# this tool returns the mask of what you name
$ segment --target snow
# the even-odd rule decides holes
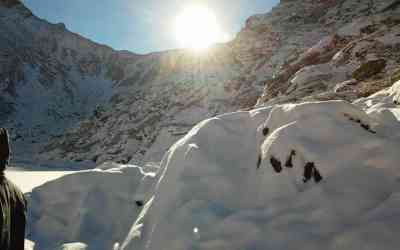
[[[40,83],[40,67],[26,64],[23,73],[27,80],[16,83],[17,97],[8,96],[8,101],[15,102],[16,111],[6,125],[21,131],[26,145],[33,143],[30,139],[46,141],[48,135],[58,135],[78,121],[90,115],[97,104],[109,102],[111,95],[118,98],[100,119],[92,119],[59,139],[65,145],[78,145],[82,150],[61,149],[60,145],[44,155],[74,159],[113,159],[129,162],[158,161],[164,155],[160,169],[154,165],[135,166],[106,163],[93,170],[73,172],[8,170],[7,175],[28,194],[31,210],[27,248],[44,250],[67,249],[125,250],[132,249],[275,249],[397,249],[400,243],[396,234],[400,228],[399,160],[400,126],[400,81],[390,88],[351,104],[343,101],[313,102],[264,107],[247,112],[228,113],[200,122],[186,135],[186,131],[201,119],[233,108],[231,101],[243,97],[248,87],[258,93],[258,83],[264,83],[290,56],[304,59],[308,54],[328,54],[333,37],[325,37],[336,29],[331,24],[324,28],[323,16],[314,24],[288,19],[318,10],[310,7],[326,7],[310,1],[298,5],[284,1],[271,14],[253,16],[233,43],[199,60],[183,51],[173,51],[142,56],[134,60],[119,61],[125,74],[125,81],[113,82],[104,78],[105,72],[94,73],[90,63],[92,53],[102,62],[101,71],[115,53],[110,49],[101,49],[90,41],[64,31],[54,32],[52,26],[34,17],[24,19],[23,29],[19,28],[21,14],[5,15],[6,30],[25,31],[10,37],[23,36],[23,40],[40,45],[31,47],[47,51],[50,44],[41,42],[40,38],[54,38],[59,44],[57,53],[53,51],[50,60],[32,59],[40,64],[45,63],[58,74],[65,70],[51,65],[53,60],[69,68],[65,78]],[[365,50],[367,60],[376,58],[380,51],[375,51],[375,44],[397,45],[395,26],[391,31],[378,32],[367,40],[354,42],[352,47],[347,46],[335,56],[332,62],[304,67],[293,75],[289,89],[280,96],[281,100],[300,100],[311,92],[319,94],[348,79],[360,62],[356,55]],[[367,10],[382,10],[396,1],[375,1],[373,5],[347,0],[330,11],[337,27]],[[360,29],[379,21],[375,16],[351,21],[336,32],[346,39],[363,38]],[[223,87],[232,82],[240,84],[240,91],[227,92]],[[60,58],[62,48],[77,52],[80,60],[74,60],[70,51],[65,58]],[[17,137],[17,151],[30,152]],[[86,69],[83,75],[76,70],[77,63]],[[0,87],[4,91],[9,82],[8,78]],[[183,138],[168,149],[169,145],[185,134]]]
[[[65,245],[60,249],[87,249],[82,244],[90,244],[91,249],[112,249],[115,243],[122,241],[139,212],[143,204],[147,202],[148,197],[154,185],[155,167],[147,167],[143,168],[131,165],[120,165],[112,163],[105,163],[96,169],[72,173],[33,189],[30,198],[30,239],[36,242],[37,249],[53,249],[67,243],[81,242],[70,245]]]
[[[155,194],[136,222],[121,249],[366,249],[381,249],[384,243],[386,249],[397,249],[399,243],[394,233],[400,229],[399,219],[393,216],[399,209],[399,178],[398,163],[400,159],[398,153],[399,141],[385,135],[380,128],[380,122],[355,105],[342,101],[330,101],[298,104],[292,104],[263,108],[254,111],[225,114],[202,122],[195,127],[169,150],[162,161],[160,177]],[[306,178],[304,171],[307,163],[312,163],[323,179]],[[280,162],[282,169],[277,172],[271,164],[271,157]],[[293,149],[292,166],[288,167],[286,163]],[[265,127],[269,127],[269,133],[264,137]],[[262,156],[258,167],[258,155]]]
[[[44,184],[48,182],[59,178],[68,174],[75,173],[72,171],[27,171],[19,169],[14,169],[12,168],[6,171],[7,178],[8,178],[20,188],[23,193],[29,193],[35,188]]]
[[[106,163],[93,170],[75,172],[33,189],[31,197],[31,239],[41,249],[112,249],[116,250],[147,249],[327,249],[397,249],[399,242],[395,234],[400,228],[400,185],[398,149],[400,145],[399,127],[400,107],[397,103],[400,92],[400,82],[396,82],[392,87],[352,103],[340,101],[310,102],[269,106],[252,110],[224,114],[202,121],[171,147],[165,155],[159,168],[155,165],[148,165],[143,167]]]

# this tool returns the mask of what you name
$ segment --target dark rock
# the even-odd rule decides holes
[[[270,160],[270,162],[272,166],[276,173],[280,173],[282,170],[282,166],[281,162],[274,157],[271,157]]]
[[[142,200],[139,200],[135,201],[135,202],[138,207],[142,207],[144,204]]]
[[[266,127],[262,129],[264,130],[262,131],[264,136],[267,136],[269,133],[269,129],[270,128]]]
[[[370,130],[370,126],[366,124],[360,124],[361,127],[368,131]]]
[[[318,169],[316,168],[314,163],[313,162],[309,162],[305,165],[304,170],[303,182],[306,183],[312,178],[313,178],[316,183],[319,183],[323,178]]]
[[[381,72],[386,66],[386,60],[382,59],[377,59],[379,60],[372,60],[367,62],[363,64],[357,69],[353,72],[352,77],[357,80],[361,81],[369,78]]]
[[[285,164],[285,167],[289,168],[293,168],[292,157],[296,155],[296,153],[293,149],[290,154],[288,159],[287,160]]]
[[[314,180],[316,183],[320,183],[318,182],[322,181],[323,178],[320,173],[315,167],[314,170],[314,175],[313,173]]]
[[[312,162],[308,162],[304,167],[303,182],[305,183],[309,181],[313,176],[314,171],[315,167],[314,163]]]
[[[260,154],[258,157],[257,164],[257,169],[260,168],[261,162],[262,162],[262,158]]]

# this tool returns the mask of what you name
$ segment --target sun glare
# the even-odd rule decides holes
[[[209,9],[203,6],[196,5],[192,5],[185,8],[182,13],[177,16],[175,26],[176,37],[181,46],[188,48],[199,50],[207,48],[211,45],[218,42],[222,42],[227,36],[223,34],[218,24],[217,19],[214,13]]]

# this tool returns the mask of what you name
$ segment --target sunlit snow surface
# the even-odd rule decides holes
[[[81,242],[88,245],[90,249],[198,249],[397,249],[400,243],[396,233],[400,230],[400,185],[399,172],[400,124],[398,120],[400,85],[400,81],[393,87],[352,104],[342,101],[315,102],[264,107],[250,111],[225,114],[199,123],[182,139],[173,145],[164,157],[159,170],[152,168],[107,164],[96,170],[79,172],[51,182],[33,190],[33,239],[44,248],[71,242]],[[314,177],[317,170],[321,178]]]
[[[40,186],[47,182],[57,179],[63,176],[74,172],[70,171],[28,171],[21,169],[11,169],[6,172],[7,179],[8,178],[20,188],[22,192],[26,193],[31,192],[33,188]]]
[[[161,178],[150,208],[136,225],[143,224],[141,236],[122,245],[123,249],[365,249],[397,249],[399,244],[397,233],[400,228],[400,195],[399,168],[400,156],[398,152],[400,144],[395,131],[399,131],[399,122],[388,114],[379,120],[381,112],[394,112],[399,109],[393,102],[398,96],[397,83],[392,89],[357,103],[366,107],[367,112],[347,102],[335,101],[276,106],[245,112],[227,114],[201,122],[184,138],[173,146],[165,156],[161,165]],[[307,163],[313,163],[323,178],[319,183],[313,178],[306,180],[304,171]],[[272,157],[281,163],[281,168],[278,172],[272,166]],[[286,164],[292,151],[296,151],[290,168]],[[394,130],[390,136],[384,128],[390,126]],[[264,137],[263,128],[269,128],[269,133]]]

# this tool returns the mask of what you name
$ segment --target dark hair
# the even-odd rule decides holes
[[[9,146],[8,133],[6,129],[2,128],[0,128],[0,171],[3,171],[8,163],[10,156],[10,150]]]

